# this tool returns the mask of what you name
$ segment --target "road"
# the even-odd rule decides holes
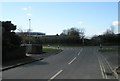
[[[108,77],[103,73],[104,69],[102,68],[101,64],[103,61],[102,62],[100,57],[99,59],[98,50],[97,52],[98,47],[76,47],[70,48],[70,47],[68,48],[61,48],[64,50],[61,53],[48,57],[43,60],[35,62],[18,67],[4,71],[3,71],[2,75],[3,79],[48,79],[49,81],[55,79],[109,79],[109,77]]]

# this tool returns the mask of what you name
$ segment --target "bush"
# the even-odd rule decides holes
[[[16,50],[10,51],[8,54],[8,52],[3,55],[2,58],[2,62],[10,61],[13,60],[20,59],[26,57],[26,48],[24,47],[19,47],[21,48],[16,48]]]
[[[21,58],[22,54],[24,57],[23,53],[24,55],[25,53],[21,51],[18,51],[18,49],[23,49],[20,47],[21,41],[21,37],[19,37],[19,36],[15,34],[14,30],[16,30],[16,25],[12,24],[11,21],[3,21],[2,24],[2,54],[3,60],[8,59],[13,59],[13,57],[17,58],[15,57],[19,58],[19,55]],[[17,54],[21,53],[21,55],[20,55]]]

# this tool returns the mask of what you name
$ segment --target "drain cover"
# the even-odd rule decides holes
[[[108,75],[112,76],[114,74],[111,72],[105,72],[107,76]]]

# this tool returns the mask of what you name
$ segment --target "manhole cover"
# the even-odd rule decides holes
[[[108,75],[112,76],[114,74],[111,72],[105,72],[107,76]]]

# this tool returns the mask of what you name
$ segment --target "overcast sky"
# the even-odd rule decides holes
[[[58,33],[59,35],[65,29],[72,28],[70,27],[84,28],[85,30],[85,35],[88,36],[97,35],[101,34],[107,30],[105,29],[110,29],[111,26],[114,26],[115,33],[117,31],[118,19],[118,3],[116,2],[5,2],[7,3],[2,3],[2,17],[1,21],[12,21],[13,24],[17,25],[17,28],[25,30],[29,28],[29,19],[31,19],[31,27],[32,31],[38,32],[42,32],[47,34],[48,35],[54,35]]]

